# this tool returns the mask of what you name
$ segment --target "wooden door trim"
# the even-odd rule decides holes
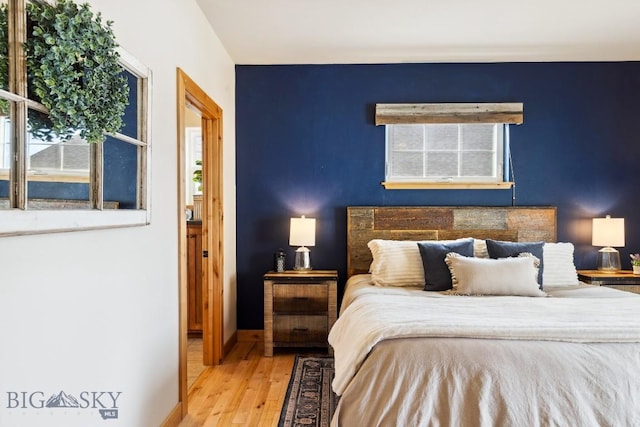
[[[184,164],[186,143],[184,133],[185,121],[184,112],[188,101],[201,112],[202,119],[203,185],[202,250],[208,252],[208,258],[203,259],[203,360],[206,365],[219,364],[224,356],[223,335],[223,224],[222,187],[223,180],[222,159],[222,109],[181,69],[177,67],[177,113],[178,169],[179,270],[179,402],[183,418],[188,413],[187,363],[187,292],[186,219],[183,207],[186,188],[186,173]]]

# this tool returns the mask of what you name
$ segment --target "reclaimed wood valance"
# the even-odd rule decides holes
[[[416,104],[376,104],[375,125],[400,124],[427,124],[450,123],[495,123],[518,124],[523,123],[523,103],[420,103]]]

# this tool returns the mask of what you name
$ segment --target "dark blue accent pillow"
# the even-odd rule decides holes
[[[443,291],[452,289],[452,281],[450,271],[444,260],[448,253],[453,252],[466,256],[472,257],[474,254],[474,241],[472,238],[448,243],[432,242],[419,242],[418,245],[423,264],[425,279],[424,291]]]
[[[516,257],[521,253],[530,253],[540,260],[538,275],[538,280],[539,288],[542,289],[543,261],[543,250],[544,242],[515,242],[497,241],[489,239],[486,239],[487,250],[490,258],[494,259],[512,257]]]

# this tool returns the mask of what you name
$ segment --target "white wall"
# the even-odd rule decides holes
[[[234,64],[209,26],[194,0],[90,0],[93,10],[102,12],[103,19],[114,20],[114,30],[120,45],[153,71],[151,225],[145,227],[0,238],[0,426],[158,426],[178,401],[178,228],[176,118],[176,67],[182,68],[224,111],[224,135],[225,341],[236,331],[235,305],[235,77]],[[61,390],[77,398],[91,396],[91,392],[122,392],[117,399],[118,419],[103,420],[94,408],[6,408],[22,402],[22,392],[34,393],[34,403]],[[110,397],[104,393],[98,401],[110,407]]]

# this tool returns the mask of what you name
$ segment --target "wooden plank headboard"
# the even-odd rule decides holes
[[[348,276],[368,272],[372,257],[366,243],[373,239],[404,240],[445,240],[466,237],[513,241],[538,241],[555,242],[557,238],[556,207],[397,207],[386,206],[382,207],[347,207],[347,262]]]

